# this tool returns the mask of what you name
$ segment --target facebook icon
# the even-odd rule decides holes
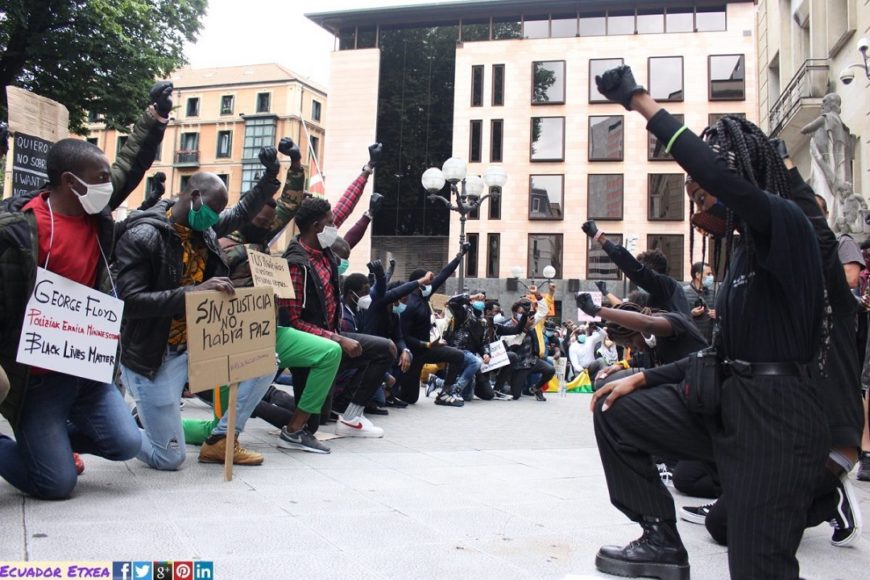
[[[194,561],[194,580],[213,580],[213,561]]]
[[[113,580],[131,580],[131,562],[119,562],[115,561],[117,562],[113,562]]]

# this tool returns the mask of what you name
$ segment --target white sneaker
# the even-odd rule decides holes
[[[383,429],[372,424],[364,415],[360,415],[353,420],[349,421],[345,420],[342,414],[336,423],[335,434],[348,437],[379,438],[383,437],[384,433]]]

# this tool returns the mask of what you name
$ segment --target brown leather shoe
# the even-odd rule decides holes
[[[224,437],[214,443],[210,444],[206,441],[201,447],[199,458],[199,462],[206,463],[215,463],[224,464],[226,449],[226,438]],[[234,444],[233,462],[236,465],[261,465],[264,460],[264,455],[251,451],[241,447],[237,437]]]

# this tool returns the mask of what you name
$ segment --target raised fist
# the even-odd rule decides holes
[[[379,163],[382,157],[383,147],[381,143],[376,143],[369,146],[368,149],[370,158],[368,163],[369,169],[374,169]]]
[[[173,105],[172,93],[174,89],[174,84],[170,81],[159,81],[152,86],[149,92],[150,103],[153,104],[156,110],[161,117],[168,117],[172,109]]]
[[[285,137],[280,140],[278,147],[278,151],[282,154],[290,158],[292,164],[297,164],[301,159],[301,153],[299,147],[295,144],[293,140],[288,137]]]
[[[469,242],[464,242],[461,246],[460,250],[460,254],[465,255],[469,252],[472,246]]]
[[[575,297],[577,307],[589,316],[595,317],[601,309],[601,307],[596,305],[591,295],[585,292],[578,292]]]
[[[589,237],[594,237],[598,232],[598,228],[596,222],[593,220],[587,220],[581,227],[582,231]]]
[[[367,266],[368,270],[377,277],[384,277],[385,273],[382,261],[378,259],[368,262]]]
[[[631,68],[626,65],[622,65],[606,71],[601,75],[596,76],[595,80],[599,92],[612,101],[622,104],[626,110],[631,110],[631,100],[634,95],[638,93],[646,93],[646,89],[635,81]]]
[[[267,174],[277,175],[280,170],[280,163],[277,156],[277,150],[273,147],[264,147],[261,148],[258,156],[261,163],[266,169]]]
[[[368,211],[369,217],[373,218],[379,211],[383,204],[384,195],[376,192],[372,192],[370,199],[369,207]]]

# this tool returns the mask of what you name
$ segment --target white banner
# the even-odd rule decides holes
[[[504,343],[500,340],[490,344],[490,363],[481,365],[480,372],[485,373],[503,367],[510,363]]]
[[[113,382],[119,336],[124,303],[120,300],[72,281],[42,268],[38,268],[34,291],[27,304],[17,356],[19,363],[105,383]]]

